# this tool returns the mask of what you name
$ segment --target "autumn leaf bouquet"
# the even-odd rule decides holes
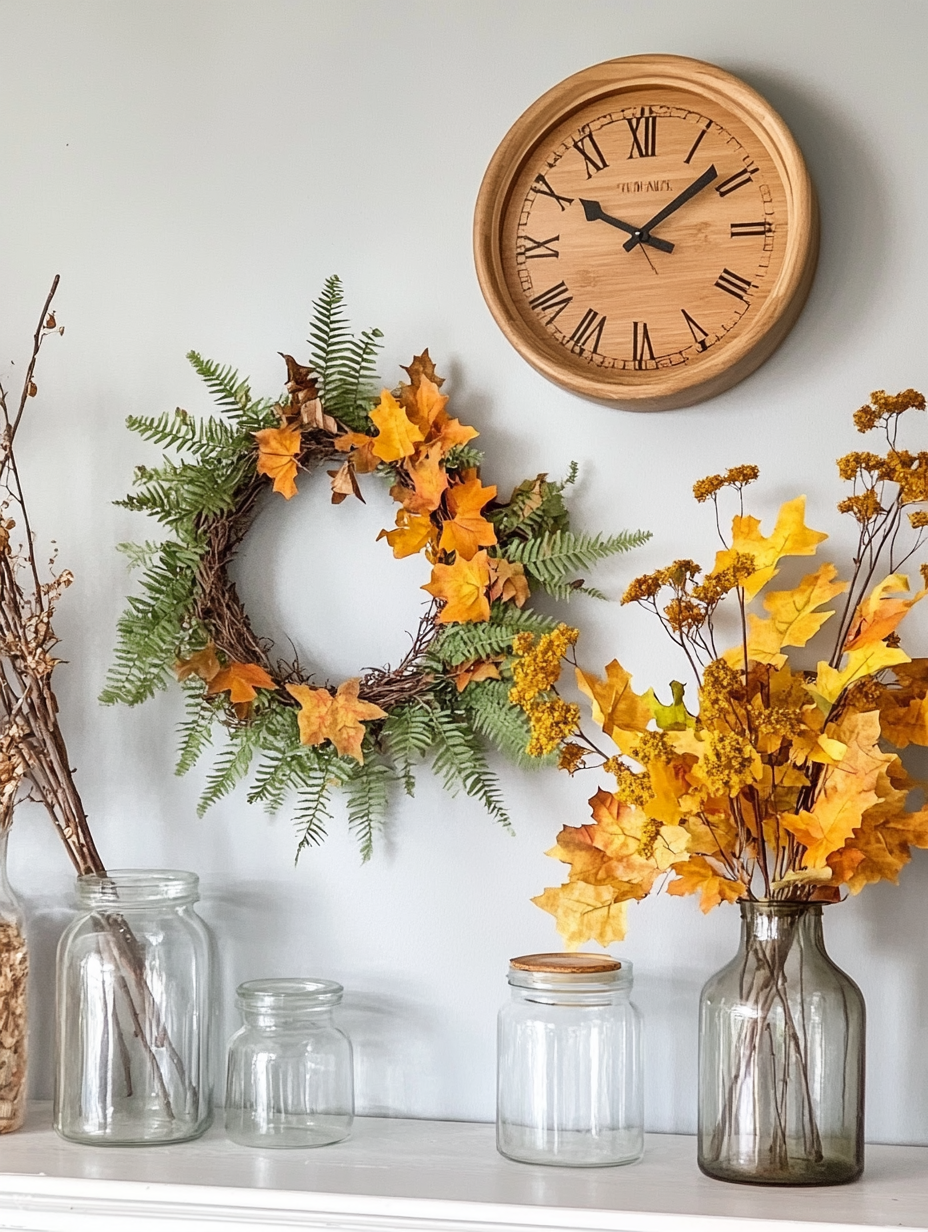
[[[884,452],[854,451],[838,460],[839,475],[854,487],[837,508],[857,522],[858,540],[849,577],[841,579],[834,564],[824,561],[791,588],[775,588],[780,563],[788,557],[813,557],[827,536],[806,526],[804,496],[785,502],[770,532],[743,509],[743,490],[759,476],[757,466],[739,466],[695,483],[695,500],[713,503],[721,529],[723,497],[734,496],[738,510],[709,571],[687,558],[631,581],[622,601],[646,607],[685,656],[696,682],[691,705],[683,682],[671,682],[669,696],[633,690],[629,673],[614,659],[602,679],[579,666],[565,629],[515,638],[512,698],[530,717],[535,755],[557,751],[561,768],[573,774],[585,768],[607,773],[612,781],[591,798],[592,821],[562,829],[550,854],[569,867],[568,880],[533,900],[552,914],[569,948],[593,940],[605,946],[625,936],[627,904],[664,886],[671,895],[698,894],[702,911],[737,900],[792,903],[832,903],[881,879],[895,882],[913,847],[928,847],[928,807],[909,808],[914,782],[898,756],[909,744],[928,745],[928,658],[912,658],[901,645],[899,625],[928,589],[928,565],[920,564],[916,589],[906,568],[917,559],[928,524],[928,452],[909,452],[898,441],[903,414],[926,409],[923,395],[909,389],[893,396],[878,391],[853,417],[859,432],[881,432]],[[570,663],[603,738],[583,726],[579,708],[557,694],[564,661]],[[732,646],[718,645],[726,607],[741,633]],[[798,664],[796,652],[832,634],[816,664],[807,650]]]

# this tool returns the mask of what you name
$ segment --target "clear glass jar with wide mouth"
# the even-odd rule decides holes
[[[512,1000],[500,1010],[498,1025],[497,1144],[500,1153],[519,1162],[567,1166],[611,1166],[635,1162],[643,1154],[643,1117],[640,1014],[629,998],[632,985],[631,964],[593,953],[529,955],[511,960],[508,976]]]
[[[348,1036],[333,1022],[333,1010],[342,1000],[343,988],[336,982],[319,979],[280,978],[249,981],[238,986],[237,1001],[245,1023],[229,1044],[225,1116],[226,1132],[233,1141],[248,1146],[279,1148],[319,1147],[344,1140],[350,1133],[354,1112],[352,1047]]]
[[[199,897],[197,875],[178,870],[117,870],[77,877],[80,912],[59,941],[57,961],[57,1042],[54,1126],[66,1139],[99,1145],[148,1145],[184,1141],[201,1135],[212,1121],[209,1062],[215,1010],[213,945],[209,930],[193,908]]]

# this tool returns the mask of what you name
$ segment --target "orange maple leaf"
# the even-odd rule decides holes
[[[448,491],[447,502],[452,518],[444,522],[439,545],[442,550],[449,552],[453,551],[466,560],[472,559],[480,547],[496,545],[497,539],[494,527],[482,516],[481,509],[496,496],[497,490],[495,486],[483,487],[479,478],[472,472],[465,481],[454,485]]]
[[[490,600],[513,601],[520,609],[531,595],[523,564],[516,562],[511,562],[502,557],[490,558],[491,584],[489,594]]]
[[[702,856],[694,855],[688,861],[675,867],[676,878],[667,885],[667,892],[672,895],[679,896],[696,893],[700,893],[700,908],[703,913],[707,913],[723,901],[731,903],[736,901],[747,892],[744,883],[720,873]]]
[[[404,409],[408,417],[421,431],[423,441],[427,438],[437,420],[444,417],[444,409],[449,399],[447,395],[441,394],[435,382],[423,376],[416,385],[401,385],[400,392]]]
[[[339,452],[350,452],[349,458],[357,474],[366,474],[374,472],[379,464],[379,460],[373,451],[375,438],[363,433],[349,431],[337,437],[333,443]]]
[[[436,564],[432,569],[432,581],[421,588],[444,602],[437,618],[440,623],[474,623],[488,621],[490,613],[490,607],[486,592],[489,585],[489,563],[486,551],[480,551],[470,561],[459,558],[451,565]]]
[[[273,490],[282,494],[288,500],[298,492],[295,482],[298,467],[296,456],[301,450],[301,431],[297,428],[280,427],[263,429],[254,433],[258,446],[257,473],[273,478]]]
[[[333,696],[326,688],[315,689],[306,685],[286,685],[287,691],[301,704],[298,719],[301,743],[309,745],[318,745],[329,739],[341,756],[350,756],[363,765],[362,743],[366,732],[363,722],[387,717],[387,713],[375,704],[358,700],[360,678],[353,678],[342,683]]]
[[[221,665],[217,656],[214,643],[209,642],[207,646],[193,654],[185,660],[178,660],[175,664],[175,670],[178,681],[182,682],[188,679],[191,675],[195,675],[208,684],[221,672]]]
[[[377,539],[385,538],[393,551],[394,557],[399,559],[418,553],[434,541],[438,531],[428,516],[410,514],[404,509],[400,509],[396,516],[397,529],[380,531]]]
[[[343,502],[349,495],[353,495],[363,503],[366,503],[357,482],[351,457],[337,470],[326,472],[330,477],[332,490],[331,503],[337,505]]]
[[[452,669],[452,676],[455,681],[457,692],[462,692],[469,684],[491,679],[501,679],[497,663],[501,661],[503,656],[496,656],[491,659],[475,659],[458,665]]]
[[[893,632],[915,604],[919,602],[928,592],[925,587],[909,599],[892,598],[891,595],[909,591],[909,582],[905,575],[896,573],[886,577],[859,604],[843,647],[848,652],[881,642]]]
[[[428,347],[419,355],[414,355],[410,365],[402,367],[409,377],[412,387],[417,386],[424,377],[433,382],[439,387],[444,383],[444,378],[437,375],[434,363],[430,358]]]
[[[406,467],[414,486],[414,492],[401,488],[402,496],[396,497],[410,512],[421,513],[433,512],[440,505],[442,497],[449,484],[448,476],[442,464],[442,453],[440,444],[435,444],[417,456],[415,460]],[[390,492],[395,495],[396,486]]]
[[[256,688],[275,690],[278,686],[263,668],[253,663],[241,663],[233,661],[214,676],[207,685],[206,694],[210,695],[229,691],[229,698],[239,719],[247,718],[257,694]]]
[[[370,413],[370,418],[378,429],[378,434],[371,449],[376,457],[385,462],[394,462],[413,455],[416,450],[416,444],[423,440],[424,435],[417,424],[410,421],[406,412],[389,391],[384,388],[379,405]]]

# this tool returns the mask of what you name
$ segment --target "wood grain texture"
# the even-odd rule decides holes
[[[624,409],[665,410],[695,404],[736,384],[769,357],[796,320],[811,286],[818,252],[818,214],[813,187],[800,152],[784,122],[756,91],[721,69],[684,57],[647,55],[609,61],[578,73],[549,90],[516,121],[492,158],[478,195],[474,226],[475,259],[480,286],[498,324],[517,351],[544,376],[577,394]],[[647,222],[699,181],[704,186],[649,231]]]

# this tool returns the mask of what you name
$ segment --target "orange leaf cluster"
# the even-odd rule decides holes
[[[195,675],[206,684],[206,697],[228,692],[229,700],[238,718],[244,720],[249,717],[259,689],[276,690],[278,685],[260,665],[252,663],[229,662],[224,667],[220,662],[214,645],[211,641],[207,646],[184,660],[180,660],[174,665],[178,680],[182,682]]]
[[[339,755],[348,756],[363,764],[362,744],[366,731],[363,723],[387,717],[386,711],[376,705],[359,699],[360,679],[354,678],[342,683],[334,694],[325,688],[316,688],[303,684],[286,686],[287,691],[299,704],[298,722],[301,744],[316,745],[331,741]]]
[[[928,567],[922,566],[924,585],[912,594],[907,576],[890,568],[881,581],[874,564],[883,543],[904,557],[902,508],[914,502],[921,455],[897,450],[893,434],[902,411],[920,402],[907,390],[898,406],[884,396],[870,418],[890,434],[890,454],[852,454],[838,463],[845,478],[866,477],[881,512],[862,520],[856,570],[842,581],[834,565],[825,562],[789,590],[767,591],[785,556],[813,556],[826,535],[805,525],[805,497],[785,502],[769,535],[755,517],[740,513],[733,518],[731,537],[706,575],[694,561],[683,560],[631,582],[624,598],[653,610],[699,670],[698,707],[689,714],[681,685],[673,684],[673,705],[661,705],[653,691],[635,693],[628,673],[613,659],[603,679],[577,668],[577,684],[591,703],[591,719],[616,746],[616,755],[602,754],[577,725],[562,734],[560,764],[569,771],[598,767],[615,777],[615,791],[600,790],[591,801],[593,824],[563,829],[551,854],[570,866],[568,881],[533,900],[552,914],[569,947],[591,940],[607,944],[624,936],[626,905],[664,884],[672,896],[698,895],[702,911],[746,897],[799,901],[836,901],[876,880],[896,881],[913,848],[928,847],[928,806],[910,810],[909,795],[918,784],[908,776],[895,749],[928,744],[928,658],[912,659],[901,646],[898,630],[907,613],[928,594]],[[715,649],[714,611],[730,595],[744,608],[755,600],[764,614],[747,610],[742,640],[720,655]],[[720,490],[756,479],[756,468],[740,467],[696,484],[697,499],[717,501]],[[832,642],[812,671],[793,665],[789,652],[833,631]],[[919,546],[927,514],[905,515]],[[516,698],[530,716],[536,702],[527,694]],[[928,505],[928,481],[917,498]]]

